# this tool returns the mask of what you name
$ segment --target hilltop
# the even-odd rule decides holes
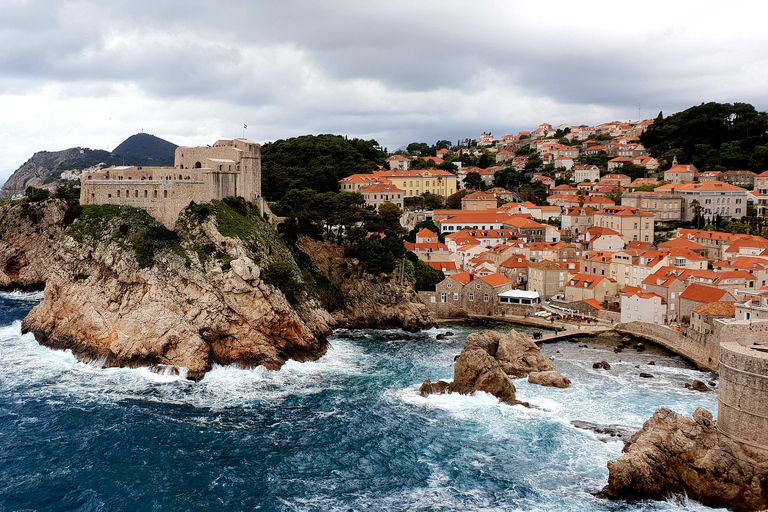
[[[22,192],[28,187],[53,186],[63,183],[61,172],[69,170],[78,170],[103,164],[108,165],[136,165],[157,166],[174,165],[174,153],[177,145],[150,134],[140,133],[129,137],[111,152],[78,147],[57,151],[41,151],[36,153],[14,172],[2,188],[2,192],[6,195]]]

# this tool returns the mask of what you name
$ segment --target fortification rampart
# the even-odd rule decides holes
[[[682,332],[660,325],[641,322],[620,323],[614,328],[617,332],[643,338],[653,342],[687,359],[703,370],[717,372],[719,357],[719,342],[714,335],[700,335],[691,331]]]
[[[735,440],[759,449],[768,450],[768,346],[745,346],[733,340],[720,344],[720,381],[718,401],[718,428],[722,433]]]
[[[143,208],[160,222],[172,229],[181,211],[193,201],[200,203],[232,196],[240,197],[263,204],[261,196],[261,177],[260,146],[254,142],[243,139],[231,141],[219,141],[212,147],[187,148],[181,147],[176,150],[175,167],[140,167],[128,166],[108,168],[101,172],[81,175],[81,204],[114,204]]]

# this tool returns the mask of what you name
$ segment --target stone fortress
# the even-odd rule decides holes
[[[203,203],[231,196],[242,197],[249,201],[257,203],[263,212],[265,204],[261,196],[261,153],[259,143],[240,137],[233,140],[220,140],[208,147],[180,147],[176,149],[174,167],[143,167],[131,166],[111,167],[98,172],[81,175],[81,205],[115,204],[141,208],[172,230],[181,211],[193,201]]]

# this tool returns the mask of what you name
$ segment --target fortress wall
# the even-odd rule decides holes
[[[757,448],[768,450],[768,376],[768,353],[745,347],[734,341],[721,343],[720,372],[720,383],[718,401],[718,428],[722,433],[735,440]]]
[[[136,207],[145,209],[151,215],[170,229],[172,229],[180,213],[195,197],[207,195],[206,187],[203,182],[187,180],[180,181],[162,180],[145,181],[129,180],[85,180],[81,187],[81,205],[98,204],[112,204]]]
[[[629,322],[616,325],[615,330],[623,334],[627,334],[649,340],[691,361],[701,369],[716,372],[718,368],[719,356],[719,338],[715,335],[705,335],[691,331],[685,333],[676,331],[665,326],[641,322]]]

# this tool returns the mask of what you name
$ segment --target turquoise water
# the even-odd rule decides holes
[[[566,341],[542,346],[544,351],[573,383],[567,390],[538,387],[516,379],[519,399],[531,402],[532,408],[505,406],[489,395],[420,397],[418,388],[424,379],[452,378],[452,363],[474,326],[449,325],[415,334],[398,331],[336,331],[327,355],[315,362],[286,364],[281,371],[217,367],[198,383],[139,369],[103,369],[77,362],[71,353],[41,348],[30,335],[20,336],[20,321],[41,295],[1,294],[0,307],[0,510],[218,510],[313,511],[404,510],[443,511],[466,510],[502,511],[709,510],[684,498],[631,504],[605,501],[591,496],[607,483],[606,461],[619,457],[623,444],[613,438],[572,427],[572,419],[638,428],[661,405],[690,415],[699,405],[716,412],[716,393],[689,392],[683,386],[694,379],[712,380],[672,355],[658,351],[613,353],[609,344],[587,341],[587,349]],[[592,369],[592,362],[606,359],[613,365],[610,371]],[[440,342],[435,336],[449,331],[455,334]],[[638,378],[640,371],[652,373],[655,379]]]

